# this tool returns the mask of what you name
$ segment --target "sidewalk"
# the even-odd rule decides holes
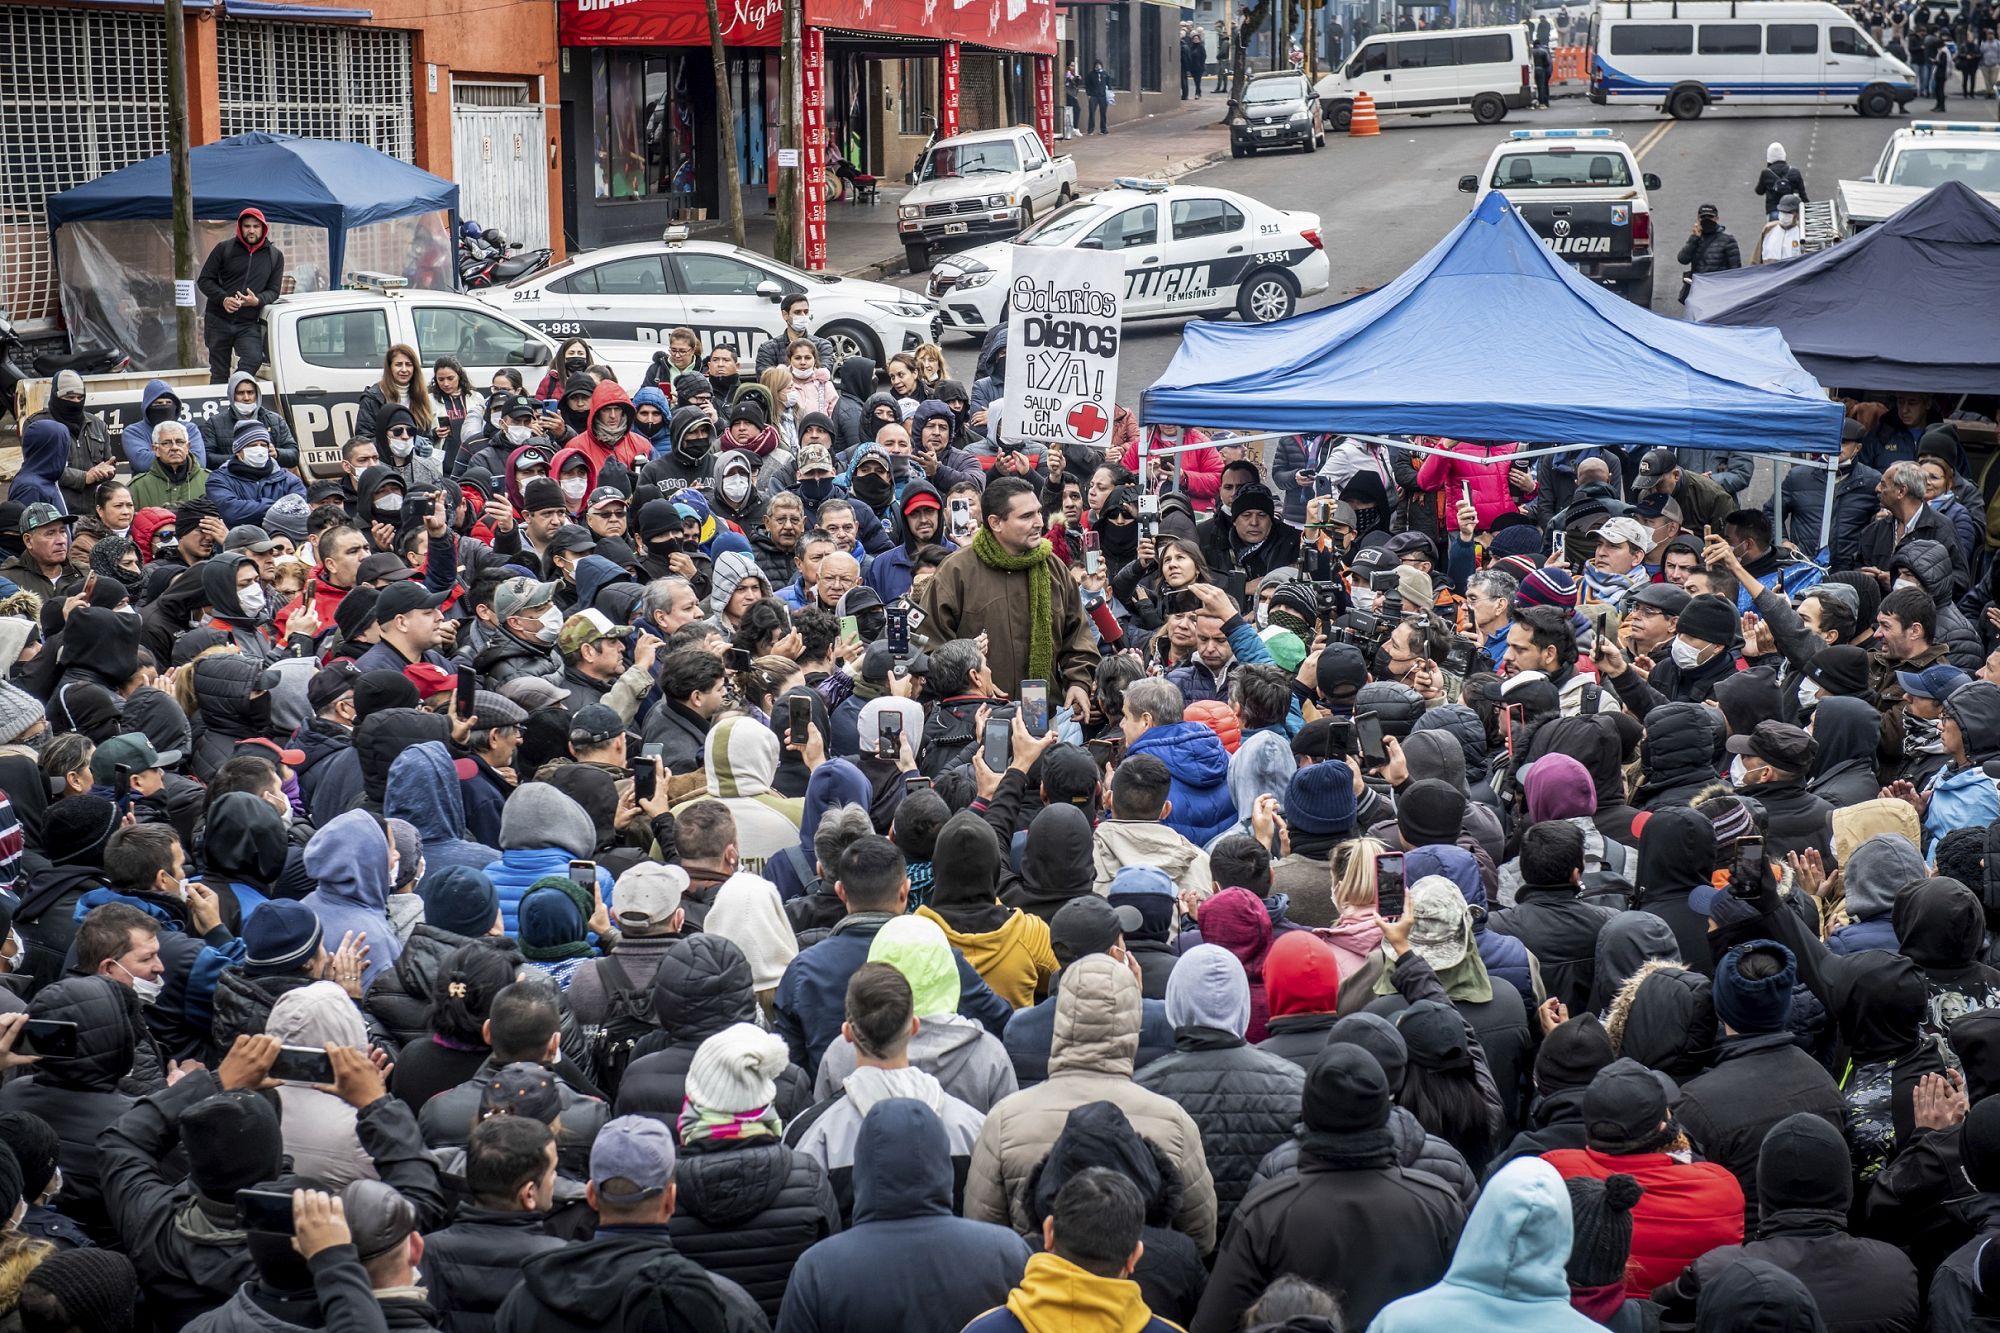
[[[1092,135],[1057,141],[1056,151],[1075,157],[1080,187],[1086,191],[1107,187],[1119,176],[1147,176],[1172,180],[1229,155],[1227,133],[1220,123],[1226,98],[1206,97],[1113,129],[1109,135]],[[881,180],[879,204],[869,205],[828,202],[829,270],[851,277],[886,278],[907,272],[897,226],[897,204],[907,189],[899,178]],[[746,246],[770,254],[774,232],[773,220],[757,200],[746,218]],[[726,235],[726,226],[718,220],[693,224],[693,233],[707,237]]]

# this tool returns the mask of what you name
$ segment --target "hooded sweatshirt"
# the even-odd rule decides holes
[[[21,465],[9,487],[8,498],[24,507],[38,503],[50,504],[63,514],[71,512],[60,490],[60,478],[67,461],[72,441],[70,433],[61,423],[48,416],[38,416],[28,423],[21,437]]]
[[[547,875],[568,875],[570,860],[593,858],[598,834],[589,814],[571,797],[545,782],[526,782],[517,787],[507,799],[501,814],[500,859],[482,867],[497,889],[505,935],[518,938],[520,900],[536,881]],[[612,905],[613,878],[601,864],[596,872],[606,906]]]
[[[1566,1270],[1573,1239],[1569,1194],[1557,1171],[1539,1158],[1520,1158],[1504,1167],[1487,1183],[1460,1236],[1450,1268],[1438,1284],[1385,1306],[1369,1326],[1371,1333],[1428,1333],[1443,1329],[1507,1329],[1516,1333],[1592,1333],[1601,1326],[1572,1308]]]
[[[1020,855],[1021,867],[1018,875],[1003,863],[999,900],[1049,921],[1065,902],[1091,892],[1108,892],[1108,880],[1103,887],[1096,886],[1093,859],[1094,832],[1088,815],[1073,805],[1052,805],[1039,810],[1029,822]]]
[[[365,933],[370,951],[361,979],[364,989],[399,957],[402,946],[386,910],[389,891],[389,844],[381,822],[364,810],[352,810],[327,823],[309,840],[304,853],[305,870],[319,886],[303,900],[320,917],[326,937],[337,943],[348,932]]]
[[[754,988],[761,993],[774,989],[798,949],[797,939],[787,920],[775,885],[753,872],[740,870],[712,890],[708,912],[701,923],[702,931],[736,943],[750,965]]]
[[[996,993],[1016,1009],[1029,1007],[1046,991],[1059,966],[1051,945],[1048,923],[1018,907],[1002,906],[995,897],[1002,857],[999,839],[983,817],[961,810],[940,828],[933,858],[934,874],[930,903],[918,911],[938,923],[950,941]]]
[[[1707,919],[1688,904],[1690,890],[1709,884],[1714,865],[1714,835],[1711,823],[1702,815],[1687,806],[1670,806],[1650,812],[1639,841],[1635,907],[1656,914],[1670,926],[1678,941],[1682,960],[1705,976],[1713,976],[1713,963],[1707,936]]]
[[[1092,861],[1095,872],[1095,891],[1101,896],[1108,893],[1110,883],[1122,867],[1137,864],[1150,865],[1165,871],[1175,882],[1178,890],[1204,894],[1214,887],[1206,853],[1170,824],[1154,821],[1108,819],[1099,824],[1093,836]],[[1214,733],[1198,722],[1193,725],[1214,740]],[[1215,743],[1216,754],[1222,754],[1220,743]]]
[[[812,772],[803,801],[797,846],[766,861],[765,873],[787,902],[805,894],[807,883],[815,877],[817,860],[813,840],[827,811],[844,804],[868,805],[870,794],[867,779],[848,760],[829,759]],[[820,895],[832,900],[828,909],[833,914],[828,926],[845,914],[845,908],[834,895],[833,876],[821,876]],[[803,927],[795,916],[794,926]]]
[[[303,1084],[285,1082],[278,1090],[285,1150],[296,1173],[339,1189],[354,1180],[379,1178],[375,1165],[359,1142],[355,1128],[356,1110],[338,1097]],[[283,993],[274,1004],[264,1031],[287,1045],[321,1048],[328,1042],[360,1050],[368,1048],[369,1037],[357,1007],[336,983],[321,980]]]
[[[1846,858],[1841,870],[1849,923],[1833,931],[1827,942],[1830,951],[1841,956],[1871,949],[1897,949],[1897,940],[1892,914],[1899,892],[1926,876],[1927,870],[1920,854],[1910,840],[1898,833],[1878,833],[1863,840]]]
[[[134,479],[154,467],[152,436],[155,424],[150,410],[164,399],[170,411],[162,420],[179,419],[182,410],[179,397],[164,379],[150,380],[142,391],[139,417],[125,427],[121,437],[124,451]],[[196,471],[207,466],[206,442],[203,433],[189,424],[190,460],[184,467]]]
[[[777,796],[772,785],[778,766],[780,747],[775,731],[753,718],[740,716],[719,719],[710,729],[703,744],[707,794],[676,806],[676,814],[699,799],[719,799],[735,816],[740,868],[761,874],[766,863],[798,843],[804,801]]]
[[[406,820],[419,831],[428,878],[443,868],[457,866],[482,870],[498,858],[495,849],[464,837],[465,825],[462,790],[449,749],[441,742],[423,742],[402,752],[391,764],[385,790],[384,817]]]

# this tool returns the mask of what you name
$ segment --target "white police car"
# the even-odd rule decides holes
[[[1325,291],[1330,278],[1317,214],[1278,209],[1232,191],[1121,178],[1113,188],[1088,195],[1051,214],[1010,241],[993,243],[941,258],[932,267],[925,293],[938,302],[945,328],[981,336],[1002,320],[1015,247],[1038,246],[1096,249],[1119,252],[1126,266],[1125,318],[1221,316],[1235,310],[1248,322],[1266,323],[1292,315],[1300,298]]]
[[[664,345],[669,331],[682,325],[695,331],[704,349],[730,342],[746,360],[764,340],[777,335],[785,324],[778,304],[785,294],[801,290],[810,298],[812,334],[829,339],[839,357],[861,354],[881,364],[890,355],[938,338],[941,325],[933,302],[921,295],[882,283],[809,272],[725,243],[688,240],[686,227],[674,226],[657,242],[630,243],[582,253],[509,286],[479,291],[479,297],[555,338],[631,340]]]

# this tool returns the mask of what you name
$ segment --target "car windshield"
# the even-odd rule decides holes
[[[1251,81],[1246,88],[1245,97],[1246,104],[1284,103],[1303,100],[1305,96],[1304,81],[1294,79],[1260,79]]]
[[[1489,188],[1507,190],[1588,186],[1607,187],[1629,187],[1633,184],[1627,160],[1622,154],[1563,146],[1505,155],[1497,159]]]
[[[1019,169],[1019,159],[1013,143],[1007,140],[937,146],[927,155],[920,180],[925,181],[1014,172]]]
[[[1996,139],[1995,149],[1973,151],[1940,147],[1908,149],[1898,154],[1891,168],[1888,184],[1928,189],[1949,181],[1961,181],[1974,190],[1989,193],[2000,191],[2000,139]]]
[[[1014,238],[1016,244],[1035,246],[1054,247],[1068,244],[1104,217],[1108,210],[1102,205],[1085,201],[1079,201],[1059,210],[1024,231]]]

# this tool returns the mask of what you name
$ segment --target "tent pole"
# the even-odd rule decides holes
[[[1774,483],[1773,507],[1774,515],[1774,533],[1773,546],[1784,540],[1784,513],[1783,484],[1788,475],[1789,459],[1773,459]]]
[[[1820,536],[1820,550],[1826,552],[1829,566],[1833,563],[1830,548],[1835,492],[1838,479],[1838,454],[1823,463],[1814,464],[1826,467],[1827,473]]]

